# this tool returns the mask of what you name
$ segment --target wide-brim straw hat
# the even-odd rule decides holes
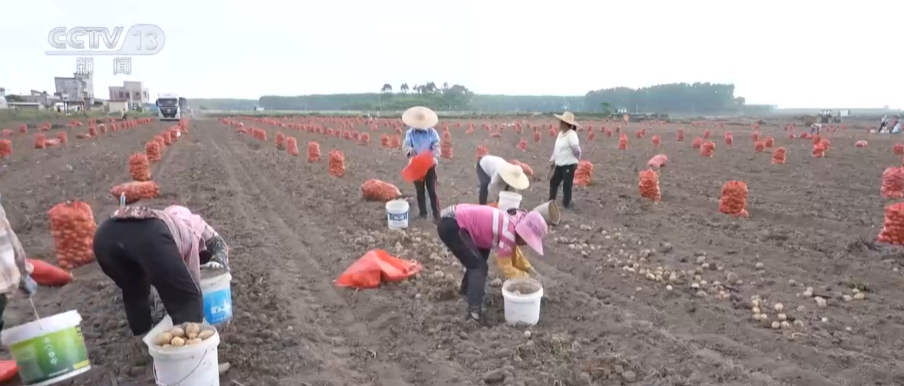
[[[581,127],[580,126],[575,120],[574,114],[568,111],[564,111],[561,115],[556,114],[552,114],[561,121],[577,127]]]
[[[504,182],[511,187],[517,190],[523,190],[529,188],[530,180],[524,172],[522,167],[509,163],[505,163],[499,168],[498,173]]]
[[[432,109],[421,106],[416,106],[410,108],[403,113],[402,118],[403,123],[409,127],[417,129],[424,129],[433,128],[438,122],[438,116]]]

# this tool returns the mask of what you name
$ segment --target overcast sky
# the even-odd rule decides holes
[[[47,56],[49,31],[55,27],[128,27],[141,23],[159,25],[167,36],[164,50],[154,56],[132,57],[132,75],[113,75],[113,56],[94,57],[95,96],[107,99],[107,87],[128,80],[144,81],[154,99],[158,93],[176,93],[189,97],[257,99],[260,95],[377,92],[384,83],[413,85],[428,82],[462,84],[478,93],[582,95],[590,90],[618,86],[636,87],[671,82],[730,82],[736,84],[736,96],[746,96],[748,103],[776,104],[782,107],[904,107],[904,36],[899,15],[904,9],[904,2],[881,0],[830,3],[807,0],[714,1],[702,0],[609,1],[599,0],[315,0],[157,0],[133,2],[118,0],[35,0],[3,2],[0,29],[0,86],[15,94],[32,89],[54,91],[53,76],[70,76],[76,66],[76,56]]]

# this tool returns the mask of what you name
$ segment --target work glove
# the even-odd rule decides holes
[[[499,270],[502,276],[507,279],[528,278],[528,273],[519,269],[514,266],[514,258],[506,258],[497,256],[497,262]]]
[[[533,271],[533,267],[528,260],[521,251],[520,247],[516,246],[513,251],[512,261],[512,265],[520,271],[527,273]]]
[[[23,275],[20,279],[18,287],[22,294],[29,298],[34,295],[37,291],[37,283],[32,279],[30,275]]]
[[[219,267],[217,268],[225,268],[229,272],[231,272],[231,268],[228,260],[228,256],[223,250],[221,252],[213,256],[210,263],[216,263]]]

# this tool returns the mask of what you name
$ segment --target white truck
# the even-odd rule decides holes
[[[180,97],[176,94],[159,94],[155,104],[158,108],[158,116],[161,121],[178,121],[182,119],[182,113],[188,110],[187,99]]]

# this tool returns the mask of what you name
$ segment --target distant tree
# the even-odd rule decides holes
[[[716,113],[736,110],[737,106],[733,84],[693,83],[676,83],[658,85],[637,89],[622,87],[591,91],[585,95],[584,106],[596,109],[603,110],[602,102],[610,103],[614,106],[634,111],[653,113]]]
[[[746,103],[746,98],[742,97],[736,97],[738,98],[734,98],[734,101],[737,106],[744,106]]]
[[[434,82],[429,82],[425,85],[425,89],[424,92],[430,94],[432,94],[436,92],[437,90],[437,88]]]
[[[404,93],[408,93],[409,91],[409,87],[407,83],[402,83],[400,87],[400,92]]]
[[[450,87],[449,86],[448,82],[444,82],[442,86],[442,90],[444,91],[449,90]]]
[[[6,95],[5,98],[8,102],[25,102],[25,100],[22,96],[18,95]]]
[[[388,83],[387,83],[383,85],[381,89],[381,92],[386,93],[391,93],[393,89],[391,85]]]

